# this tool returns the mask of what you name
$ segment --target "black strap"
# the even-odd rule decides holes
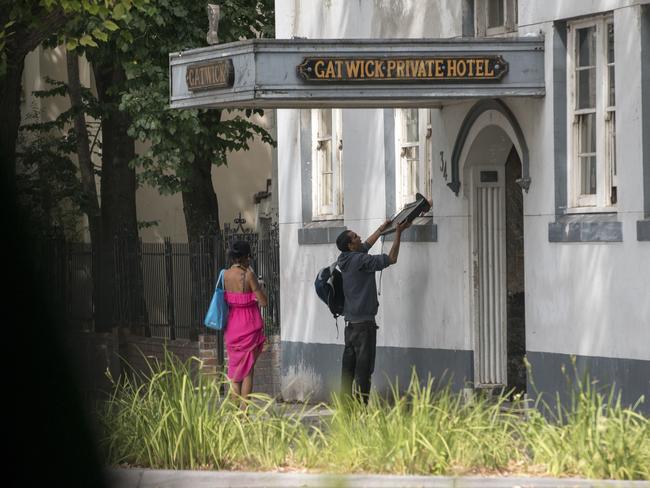
[[[243,273],[242,288],[242,292],[245,293],[246,281],[246,277],[247,273],[245,270]]]
[[[382,295],[381,294],[381,287],[383,272],[383,268],[380,272],[379,284],[378,291],[378,296]],[[380,236],[381,242],[380,254],[383,255],[384,239],[384,235]]]

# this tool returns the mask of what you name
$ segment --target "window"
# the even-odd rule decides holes
[[[496,35],[502,35],[506,33],[516,31],[517,21],[517,0],[475,0],[475,15],[476,35],[480,37]]]
[[[505,11],[504,0],[488,0],[487,5],[487,29],[501,28],[505,27]]]
[[[343,212],[343,203],[341,165],[342,142],[341,135],[341,110],[323,109],[312,110],[313,146],[312,152],[313,170],[313,220],[341,219]]]
[[[569,206],[579,208],[600,208],[615,205],[617,200],[615,124],[614,39],[614,25],[611,17],[588,20],[569,24],[568,49],[568,58],[567,62],[568,116]]]
[[[415,196],[418,192],[431,199],[431,129],[430,110],[413,108],[411,109],[399,109],[395,111],[396,143],[396,208],[400,209],[407,203],[415,201]]]

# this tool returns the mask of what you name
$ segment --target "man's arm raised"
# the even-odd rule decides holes
[[[411,222],[404,222],[397,225],[394,239],[393,244],[390,250],[388,255],[390,264],[395,264],[397,261],[400,247],[401,239],[401,232],[411,226]]]
[[[391,222],[390,220],[386,220],[384,223],[379,226],[375,232],[366,239],[366,243],[367,243],[369,248],[372,247],[377,240],[381,235],[382,232],[389,226]]]

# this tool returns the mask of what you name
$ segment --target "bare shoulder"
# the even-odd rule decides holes
[[[230,269],[226,269],[224,275],[224,279],[230,281],[237,278],[240,274],[236,269],[228,268]]]
[[[226,269],[224,273],[224,284],[229,288],[231,288],[230,284],[232,283],[233,277],[233,270],[231,269]]]

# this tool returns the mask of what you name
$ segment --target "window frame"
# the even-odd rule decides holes
[[[503,35],[516,33],[517,29],[517,25],[518,9],[517,0],[502,0],[504,21],[502,25],[495,27],[489,27],[489,0],[475,0],[474,11],[475,9],[475,26],[476,24],[475,35],[478,37],[503,36]]]
[[[431,120],[431,110],[424,108],[412,107],[410,108],[399,108],[394,110],[395,124],[395,197],[396,210],[402,209],[405,204],[414,201],[414,195],[406,194],[404,190],[404,172],[407,170],[402,150],[407,147],[418,147],[418,160],[416,170],[416,191],[430,199],[432,195],[432,162],[431,135],[432,131]],[[418,118],[418,139],[416,143],[406,140],[406,110],[417,110]]]
[[[313,177],[312,175],[312,221],[339,220],[343,218],[342,162],[342,118],[340,109],[311,109]],[[322,189],[324,177],[322,152],[327,141],[330,145],[330,159],[332,179],[332,185],[330,198],[331,204],[324,204],[322,200],[323,193]],[[331,122],[330,135],[321,137],[321,119],[320,114],[324,111],[331,111]]]
[[[616,160],[615,133],[616,108],[615,104],[609,107],[609,73],[607,60],[608,38],[608,24],[615,25],[612,13],[567,22],[567,162],[568,166],[567,177],[567,213],[577,213],[611,211],[616,207],[617,192],[611,189],[616,186],[615,176],[612,172]],[[594,59],[595,65],[595,108],[577,109],[576,102],[579,95],[576,83],[578,30],[591,27],[595,28],[596,35]],[[580,127],[578,116],[594,113],[595,125],[596,194],[581,194],[581,183],[580,144],[579,135]],[[614,50],[617,45],[614,39]]]

